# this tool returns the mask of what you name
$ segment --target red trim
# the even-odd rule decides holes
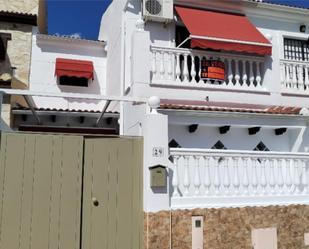
[[[79,77],[83,78],[92,79],[94,78],[94,72],[93,74],[94,69],[92,61],[76,60],[69,59],[57,58],[56,61],[55,75],[58,77],[64,76],[75,77]]]
[[[242,15],[233,14],[210,11],[177,6],[176,11],[189,31],[192,36],[196,36],[203,37],[203,39],[199,38],[191,38],[191,47],[194,48],[196,47],[230,51],[253,53],[263,55],[271,55],[272,51],[271,44],[249,20],[246,16]],[[220,39],[230,40],[232,41],[220,41]],[[260,43],[258,44],[243,44],[245,43]],[[212,40],[217,39],[219,40]]]

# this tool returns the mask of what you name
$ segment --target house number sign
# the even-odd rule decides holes
[[[160,147],[153,147],[152,153],[153,155],[153,157],[163,157],[164,155],[164,148]]]

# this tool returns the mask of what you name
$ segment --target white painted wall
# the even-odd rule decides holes
[[[66,92],[96,94],[106,94],[106,54],[103,43],[74,39],[69,39],[50,37],[43,35],[33,35],[30,80],[30,90],[34,91],[54,93]],[[55,68],[56,58],[84,60],[92,61],[94,66],[94,80],[89,80],[88,87],[60,86],[57,82],[57,78],[55,74]],[[82,110],[102,110],[105,101],[90,101],[74,99],[55,98],[33,97],[33,100],[37,108],[77,109]]]
[[[124,67],[123,61],[124,55],[127,51],[126,49],[126,45],[124,42],[124,34],[125,30],[124,25],[124,16],[123,11],[126,5],[127,0],[118,0],[112,2],[102,17],[101,22],[100,30],[98,39],[107,42],[107,70],[106,75],[108,83],[107,86],[107,94],[116,95],[121,95],[123,92],[123,83]]]
[[[227,149],[234,150],[253,150],[261,141],[272,151],[290,151],[290,135],[291,131],[279,136],[276,136],[273,129],[267,128],[262,128],[257,134],[253,135],[248,135],[248,128],[242,128],[232,127],[228,133],[224,134],[219,133],[218,127],[200,126],[195,133],[188,133],[188,126],[180,125],[169,125],[169,140],[174,139],[184,148],[199,148],[210,149],[219,140],[224,144]]]
[[[273,56],[265,58],[265,66],[264,85],[267,89],[267,93],[257,92],[253,93],[234,91],[225,91],[215,90],[211,91],[203,89],[191,89],[178,87],[170,88],[159,86],[150,86],[150,79],[152,58],[150,51],[150,45],[169,47],[175,47],[174,39],[175,37],[175,23],[167,24],[152,22],[146,22],[143,30],[137,33],[136,21],[141,18],[140,1],[130,1],[125,13],[121,15],[119,9],[117,13],[117,3],[113,0],[110,10],[102,20],[106,20],[110,19],[112,14],[122,16],[124,22],[122,25],[125,31],[122,36],[124,40],[125,75],[121,84],[125,83],[125,89],[130,88],[130,94],[137,96],[149,96],[156,95],[161,98],[178,99],[185,99],[204,100],[207,95],[210,101],[220,101],[242,103],[251,103],[272,105],[309,106],[309,98],[303,97],[300,102],[299,96],[281,96],[281,89],[279,59],[283,57],[282,48],[283,36],[286,35],[294,37],[307,37],[309,33],[303,34],[299,32],[299,25],[302,23],[309,23],[308,15],[296,14],[288,8],[285,8],[285,12],[280,10],[277,12],[275,4],[272,11],[250,5],[244,8],[249,18],[265,36],[270,36],[273,47]],[[118,71],[120,67],[119,62],[108,65],[111,75]],[[148,71],[143,72],[144,76],[136,78],[136,74],[141,74],[135,69],[140,68]],[[110,22],[106,22],[101,28],[108,30],[108,26],[117,27]],[[112,32],[105,31],[113,37],[120,32]],[[115,87],[113,84],[110,89],[116,92]],[[118,45],[114,45],[120,51]],[[141,36],[141,32],[146,34]],[[113,60],[117,59],[112,56]],[[135,68],[132,67],[134,63]]]
[[[152,57],[150,51],[150,45],[169,47],[175,47],[175,23],[165,25],[161,23],[147,22],[143,28],[139,29],[137,23],[141,18],[140,1],[129,0],[127,5],[125,0],[114,0],[102,19],[99,39],[107,40],[107,93],[116,95],[123,94],[146,97],[155,96],[165,99],[203,100],[207,97],[212,101],[274,105],[301,106],[309,106],[309,98],[296,96],[282,96],[281,92],[279,64],[279,60],[282,56],[283,30],[296,37],[305,35],[298,32],[299,23],[309,19],[309,15],[298,15],[293,12],[284,14],[276,18],[272,11],[266,11],[262,8],[248,7],[244,9],[251,20],[263,34],[271,36],[273,47],[273,56],[266,58],[266,70],[264,81],[268,91],[267,93],[256,92],[252,93],[235,91],[228,91],[197,89],[191,89],[179,87],[166,87],[150,86]],[[149,167],[152,163],[152,148],[157,145],[167,148],[167,142],[173,138],[183,147],[190,148],[210,148],[220,139],[228,149],[243,150],[251,150],[261,141],[273,151],[303,151],[309,143],[309,135],[306,127],[308,121],[291,118],[278,119],[272,116],[262,118],[258,116],[243,117],[235,115],[221,119],[207,118],[201,114],[197,115],[193,112],[187,116],[178,115],[171,113],[164,113],[169,117],[145,115],[148,107],[139,105],[124,104],[122,111],[123,135],[144,135],[144,211],[157,211],[169,208],[168,193],[154,192],[149,185]],[[258,125],[265,127],[257,134],[249,137],[247,127]],[[217,130],[218,126],[233,124],[229,133],[221,136]],[[273,128],[288,127],[288,132],[281,136],[275,136]],[[187,126],[194,123],[201,124],[196,133],[188,134]]]

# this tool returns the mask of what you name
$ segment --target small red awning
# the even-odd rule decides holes
[[[257,29],[249,20],[246,16],[205,10],[177,6],[176,10],[178,14],[187,28],[191,35],[191,47],[194,48],[196,47],[230,51],[253,53],[263,55],[271,55],[272,51],[272,45]]]
[[[64,76],[75,77],[85,78],[89,79],[93,79],[94,75],[93,70],[94,72],[93,62],[91,61],[79,60],[65,59],[61,58],[57,58],[56,60],[56,64],[55,75],[58,77]]]

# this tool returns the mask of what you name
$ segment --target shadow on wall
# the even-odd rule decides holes
[[[294,152],[309,152],[309,129],[306,128],[308,127],[304,127],[302,128],[293,130],[290,134],[290,138],[291,144],[290,143],[291,151]]]
[[[12,131],[12,129],[7,125],[5,121],[1,118],[0,123],[1,121],[0,127],[1,125],[1,129],[2,133],[4,131]]]
[[[127,11],[136,15],[138,15],[141,10],[141,6],[142,6],[140,1],[132,0],[130,0],[128,3],[127,7]]]

